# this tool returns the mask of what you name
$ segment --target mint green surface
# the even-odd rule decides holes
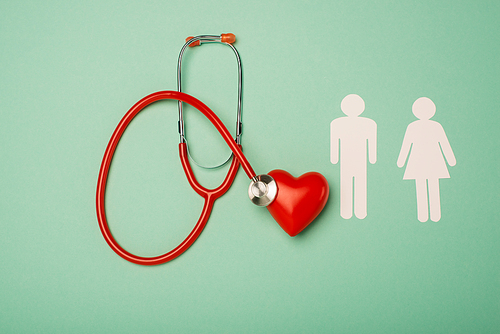
[[[107,0],[87,2],[49,1],[0,1],[0,332],[9,333],[500,333],[500,222],[498,214],[500,100],[499,29],[500,6],[498,1],[217,1],[180,1],[128,2]],[[247,198],[248,180],[241,169],[230,191],[216,202],[210,221],[197,242],[180,258],[162,266],[144,267],[125,262],[110,249],[99,232],[95,211],[95,188],[100,164],[107,142],[120,119],[137,100],[154,91],[176,88],[176,59],[185,37],[190,35],[235,32],[244,68],[243,149],[257,174],[280,168],[297,176],[313,169],[325,175],[331,187],[330,198],[321,216],[298,237],[288,238],[265,209],[254,207]],[[145,256],[161,254],[176,246],[194,226],[204,201],[189,188],[179,163],[176,102],[161,102],[147,109],[132,122],[117,150],[108,183],[107,212],[113,234],[127,250]],[[451,179],[440,180],[442,217],[438,223],[417,221],[414,181],[402,181],[404,170],[395,165],[407,125],[416,119],[411,112],[412,103],[422,95],[431,98],[438,108],[434,119],[443,125],[458,162],[449,168]],[[368,217],[363,220],[339,217],[339,166],[329,163],[329,123],[342,115],[339,102],[351,92],[360,95],[366,103],[365,115],[378,123],[378,163],[368,166]],[[234,56],[226,46],[215,45],[187,51],[185,62],[185,89],[214,109],[233,132],[236,108],[236,70]],[[195,111],[186,110],[186,125],[193,155],[202,163],[217,164],[230,153],[211,125]],[[203,184],[215,188],[225,175],[226,167],[216,171],[194,170]]]

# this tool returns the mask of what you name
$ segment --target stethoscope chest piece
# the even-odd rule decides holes
[[[251,182],[248,190],[249,198],[255,205],[260,206],[268,206],[273,202],[276,197],[277,193],[277,185],[275,180],[270,176],[266,174],[258,175],[251,179]]]

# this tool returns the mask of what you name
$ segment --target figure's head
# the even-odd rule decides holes
[[[427,120],[433,117],[436,111],[436,107],[432,100],[426,97],[421,97],[415,101],[412,107],[413,114],[419,119],[422,120]]]
[[[341,105],[341,109],[345,115],[354,117],[358,116],[363,112],[365,108],[365,104],[363,100],[359,95],[355,94],[352,94],[348,95],[342,100]]]

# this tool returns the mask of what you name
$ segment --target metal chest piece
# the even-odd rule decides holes
[[[266,174],[254,176],[251,181],[248,192],[250,200],[257,206],[267,206],[273,202],[277,194],[277,185],[274,179],[270,176]]]

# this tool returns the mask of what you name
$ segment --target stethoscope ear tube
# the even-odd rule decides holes
[[[231,48],[235,55],[237,63],[238,73],[238,100],[236,126],[236,143],[241,144],[242,116],[242,65],[240,56],[236,48],[231,44],[235,42],[235,35],[231,33],[226,34],[216,35],[201,35],[193,37],[188,37],[185,44],[181,49],[178,57],[177,70],[177,91],[182,92],[182,63],[183,55],[187,47],[193,47],[201,45],[203,43],[221,43]],[[184,127],[183,110],[181,100],[178,104],[179,118],[179,125],[180,143],[187,142]]]
[[[120,256],[126,260],[141,265],[158,265],[173,260],[187,250],[197,238],[205,226],[216,198],[222,195],[229,187],[229,182],[233,179],[238,167],[239,162],[250,179],[256,178],[255,173],[240,148],[233,139],[225,126],[210,108],[197,99],[185,93],[174,91],[160,91],[149,95],[137,102],[124,116],[116,128],[107,146],[101,165],[98,178],[96,196],[96,206],[98,222],[103,236],[110,247]],[[189,104],[204,114],[217,129],[234,154],[238,161],[233,161],[228,176],[220,187],[212,191],[202,191],[201,185],[198,190],[205,199],[205,203],[200,217],[195,227],[185,240],[175,248],[167,253],[156,257],[143,257],[132,254],[121,247],[113,237],[107,223],[105,209],[105,195],[107,179],[112,159],[120,138],[131,121],[139,112],[149,105],[159,100],[178,100]],[[195,180],[187,161],[187,157],[182,158],[183,148],[181,142],[180,146],[182,162],[190,183]]]

